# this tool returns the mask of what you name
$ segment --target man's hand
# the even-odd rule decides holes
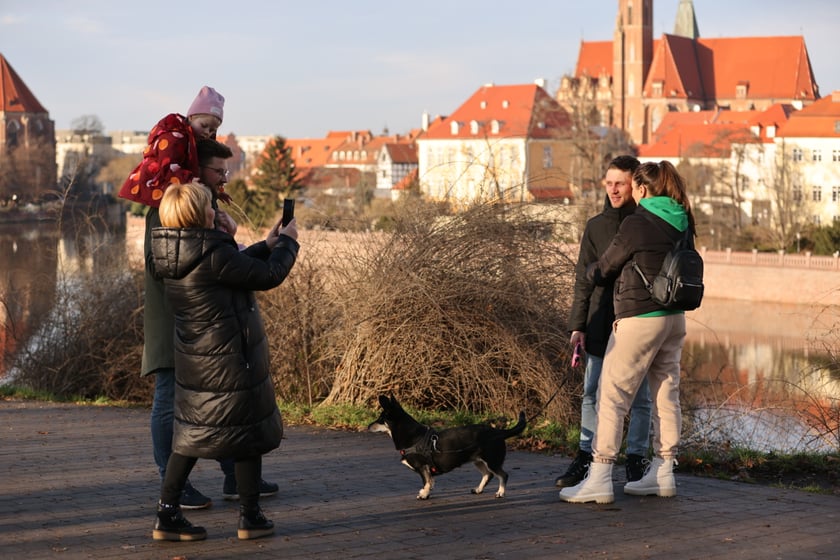
[[[570,338],[570,343],[573,348],[579,343],[583,351],[586,351],[585,340],[586,336],[583,331],[572,331]]]
[[[216,210],[216,219],[217,229],[224,231],[232,236],[235,236],[238,226],[231,216],[226,212],[222,210]]]

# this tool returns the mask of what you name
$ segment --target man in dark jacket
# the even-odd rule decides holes
[[[586,356],[581,413],[579,452],[565,474],[555,480],[556,486],[562,488],[576,485],[584,478],[592,460],[592,439],[597,425],[596,398],[604,354],[615,317],[613,298],[614,284],[596,286],[586,278],[587,266],[598,259],[610,244],[624,218],[634,213],[636,205],[631,195],[631,177],[640,162],[632,156],[618,156],[609,163],[604,182],[606,197],[604,210],[587,222],[580,244],[573,301],[569,319],[570,341],[573,347],[579,343]],[[628,431],[626,472],[628,481],[638,480],[644,475],[644,464],[650,440],[651,406],[648,386],[646,380],[639,390],[633,403]]]

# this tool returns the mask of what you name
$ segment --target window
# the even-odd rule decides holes
[[[479,123],[475,120],[471,120],[473,121],[470,121],[470,133],[474,135],[478,134],[479,127]]]
[[[498,134],[500,130],[500,128],[499,121],[495,119],[491,121],[491,133],[494,134]]]
[[[793,148],[792,151],[792,157],[793,161],[798,162],[802,161],[803,159],[803,150],[800,148]]]
[[[812,152],[812,161],[817,162],[823,161],[822,160],[822,154],[820,149],[814,149]]]
[[[459,125],[457,121],[452,121],[450,124],[450,133],[453,135],[457,135],[459,131]]]
[[[834,203],[840,202],[840,186],[836,185],[832,187],[832,202],[836,202]]]
[[[832,150],[832,161],[835,162],[840,162],[840,149],[836,149]]]
[[[658,97],[662,97],[664,88],[664,83],[661,79],[653,82],[652,87],[652,92],[653,96]]]
[[[543,149],[543,167],[547,169],[552,167],[553,160],[552,155],[552,146],[545,146]]]
[[[802,189],[800,185],[794,185],[792,190],[793,200],[796,202],[801,202],[802,200]]]
[[[747,97],[748,83],[742,82],[736,85],[736,98],[740,99],[744,99]]]
[[[821,196],[822,192],[822,187],[818,185],[814,185],[812,188],[812,201],[816,202],[820,202],[822,198]]]

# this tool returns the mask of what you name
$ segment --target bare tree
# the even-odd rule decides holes
[[[88,115],[83,115],[76,118],[71,122],[71,128],[74,133],[81,135],[89,134],[102,135],[105,129],[104,125],[98,116],[90,114]]]
[[[777,148],[773,165],[769,192],[771,199],[771,235],[777,248],[782,250],[790,246],[793,242],[797,233],[801,231],[807,224],[807,217],[811,206],[804,190],[803,177],[800,167],[800,156],[796,156],[797,147],[789,148],[783,138]]]

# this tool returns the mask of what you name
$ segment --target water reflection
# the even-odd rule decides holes
[[[99,267],[113,260],[115,254],[124,252],[125,228],[119,217],[115,220],[107,215],[84,216],[68,214],[61,222],[45,221],[22,223],[0,223],[0,380],[9,370],[12,356],[23,349],[54,308],[57,293],[80,275],[95,275]]]
[[[828,451],[840,448],[840,369],[837,364],[840,347],[840,307],[806,306],[707,300],[701,309],[688,315],[688,335],[683,354],[684,379],[682,383],[683,405],[687,412],[686,440],[709,445],[740,445],[758,450],[795,451]]]

